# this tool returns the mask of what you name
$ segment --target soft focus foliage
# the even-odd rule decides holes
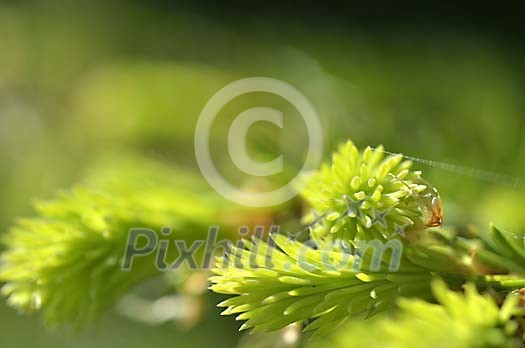
[[[165,165],[143,159],[122,160],[118,161],[119,173],[114,173],[114,163],[104,171],[99,166],[95,177],[69,191],[59,193],[54,199],[37,202],[35,206],[38,216],[30,219],[21,219],[4,238],[4,243],[8,249],[2,256],[3,265],[0,274],[1,279],[6,282],[2,290],[11,305],[25,312],[44,309],[46,321],[53,326],[70,321],[78,327],[91,321],[108,308],[120,296],[137,284],[158,273],[155,267],[155,255],[139,259],[134,263],[132,272],[122,272],[121,264],[130,228],[148,228],[158,233],[163,226],[170,226],[173,231],[170,238],[193,240],[199,236],[204,239],[210,223],[220,221],[226,205],[198,190],[198,181]],[[127,169],[125,176],[120,171]]]
[[[430,303],[417,299],[400,299],[398,303],[401,310],[392,318],[378,319],[371,322],[363,322],[353,321],[346,325],[329,339],[322,342],[311,342],[310,347],[327,347],[335,348],[352,346],[357,347],[379,348],[434,347],[466,348],[512,348],[521,346],[518,339],[514,337],[519,324],[511,318],[520,312],[516,309],[518,297],[510,294],[500,308],[493,298],[487,295],[480,295],[472,283],[465,285],[465,294],[460,294],[447,288],[443,281],[435,280],[432,285],[433,292],[439,304]]]

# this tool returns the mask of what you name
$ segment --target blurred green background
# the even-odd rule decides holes
[[[251,8],[242,2],[225,5],[165,1],[15,2],[9,1],[0,3],[0,190],[3,200],[0,210],[0,228],[5,232],[17,217],[31,215],[31,199],[49,196],[83,178],[91,164],[108,155],[140,154],[198,173],[193,148],[193,133],[199,113],[213,94],[228,83],[244,77],[262,76],[280,79],[296,86],[312,103],[320,116],[325,138],[326,159],[339,143],[351,138],[359,147],[382,145],[389,151],[501,173],[519,178],[525,178],[525,53],[520,19],[498,9],[443,9],[436,7],[414,9],[335,2],[328,4],[267,3],[265,8]],[[204,321],[188,331],[171,324],[149,327],[111,312],[91,328],[76,334],[65,328],[50,333],[36,317],[24,318],[0,303],[0,347],[81,347],[202,346],[233,347],[239,338],[235,321],[220,316],[214,305],[220,298],[210,294]],[[445,225],[462,226],[473,224],[485,229],[490,220],[509,231],[525,232],[523,185],[513,185],[507,180],[493,183],[427,166],[415,164],[439,190],[444,201]],[[293,107],[275,96],[256,94],[232,102],[219,115],[212,133],[213,155],[226,177],[240,185],[250,180],[234,169],[227,153],[227,132],[232,120],[243,110],[255,106],[272,106],[286,111],[284,130],[260,123],[249,134],[249,147],[257,157],[271,159],[283,152],[286,171],[274,181],[283,182],[294,176],[302,165],[306,142],[305,128]]]

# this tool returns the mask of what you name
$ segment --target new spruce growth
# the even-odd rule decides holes
[[[516,347],[523,342],[523,307],[525,290],[525,237],[492,226],[485,232],[439,228],[442,222],[441,201],[436,189],[400,155],[386,155],[381,147],[359,151],[353,143],[347,141],[333,156],[331,164],[325,164],[309,178],[310,182],[301,194],[306,213],[301,220],[305,226],[304,234],[289,230],[239,241],[219,257],[212,276],[210,290],[227,296],[220,304],[224,315],[235,315],[242,329],[263,332],[302,327],[311,346],[345,347],[349,344],[370,347]],[[42,311],[47,323],[55,325],[71,322],[79,327],[97,317],[134,286],[159,273],[153,256],[138,259],[128,272],[121,269],[129,229],[144,227],[160,232],[165,225],[175,232],[168,237],[190,242],[204,238],[210,226],[220,225],[230,231],[254,221],[272,223],[276,217],[286,226],[294,226],[299,218],[292,210],[293,205],[280,206],[284,214],[257,213],[228,204],[214,196],[191,176],[144,159],[119,162],[108,170],[97,170],[91,179],[52,199],[36,203],[37,217],[19,220],[3,239],[6,249],[2,255],[0,279],[4,283],[2,291],[9,304],[23,312]]]

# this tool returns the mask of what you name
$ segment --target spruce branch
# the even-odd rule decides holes
[[[213,284],[210,288],[216,292],[235,296],[220,303],[219,307],[226,307],[222,315],[237,315],[237,320],[246,320],[240,330],[253,328],[253,331],[271,331],[279,329],[296,322],[302,322],[308,319],[315,319],[306,327],[306,331],[317,330],[316,334],[321,334],[332,329],[352,316],[363,314],[368,317],[393,307],[397,298],[401,296],[427,298],[431,298],[429,285],[434,275],[433,271],[417,265],[403,258],[397,272],[389,271],[392,254],[390,249],[381,255],[379,269],[371,271],[376,254],[356,249],[352,254],[338,249],[336,243],[334,249],[317,249],[277,234],[272,236],[274,242],[254,241],[243,241],[243,248],[235,247],[223,258],[218,260],[217,268],[213,270],[216,275],[210,279]]]
[[[132,270],[125,272],[121,267],[129,230],[133,228],[148,228],[160,235],[161,228],[168,225],[173,231],[169,238],[188,240],[205,237],[209,225],[219,222],[226,205],[199,191],[192,178],[168,166],[140,158],[124,159],[97,167],[92,178],[68,191],[62,192],[52,199],[35,203],[37,217],[21,219],[2,239],[6,249],[2,256],[0,280],[6,283],[2,289],[2,294],[7,297],[10,305],[25,313],[43,310],[45,320],[51,327],[71,321],[77,328],[92,321],[111,306],[119,297],[144,280],[159,273],[155,265],[155,253],[135,260]]]
[[[436,277],[443,278],[451,287],[458,288],[470,280],[484,289],[493,289],[507,293],[519,289],[523,283],[521,278],[509,273],[505,278],[476,270],[472,254],[454,244],[483,243],[483,255],[491,253],[508,261],[507,271],[516,271],[523,255],[523,243],[503,237],[497,229],[491,228],[492,242],[473,239],[467,242],[456,238],[449,239],[445,230],[432,233],[425,231],[430,221],[436,221],[434,199],[440,199],[434,188],[423,180],[420,172],[409,171],[410,162],[401,162],[402,156],[389,156],[384,159],[382,150],[367,148],[361,155],[352,143],[348,142],[338,149],[331,166],[324,165],[313,178],[303,195],[314,210],[305,220],[309,223],[311,240],[304,243],[288,239],[281,235],[273,235],[268,242],[259,240],[245,241],[228,252],[217,264],[211,287],[213,291],[234,296],[220,303],[225,315],[235,314],[237,319],[246,321],[240,328],[256,331],[273,331],[293,323],[309,321],[306,329],[320,335],[357,315],[370,316],[393,307],[399,297],[433,298],[430,288],[431,280]],[[399,259],[399,267],[393,269],[389,263],[394,255],[394,248],[389,248],[388,243],[400,243],[403,251]],[[397,232],[400,224],[404,224],[406,234]],[[376,248],[367,249],[371,243],[379,243]],[[379,249],[379,260],[375,253]]]
[[[241,329],[251,328],[255,331],[272,331],[294,323],[314,319],[305,329],[322,334],[353,316],[364,313],[368,316],[393,307],[397,297],[405,296],[431,297],[429,285],[439,263],[447,266],[439,271],[459,275],[461,285],[461,273],[455,269],[456,264],[448,256],[422,248],[405,251],[410,245],[404,237],[404,232],[416,232],[426,228],[433,188],[421,178],[421,172],[410,171],[410,161],[402,162],[402,155],[384,157],[382,149],[368,148],[360,154],[352,142],[347,142],[334,154],[332,165],[322,165],[302,194],[314,211],[302,220],[309,225],[312,245],[287,239],[280,235],[274,235],[268,243],[260,240],[245,241],[218,261],[211,287],[212,291],[236,296],[222,302],[218,306],[227,307],[223,314],[237,314],[237,320],[246,320]],[[380,242],[379,247],[397,242],[403,249],[403,256],[398,255],[399,265],[393,272],[387,260],[392,260],[395,248],[386,247],[378,258],[373,247],[371,254],[361,242]]]

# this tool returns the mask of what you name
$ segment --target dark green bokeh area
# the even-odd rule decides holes
[[[338,144],[350,138],[361,148],[383,144],[388,151],[495,172],[525,179],[525,52],[514,19],[498,10],[455,11],[448,16],[436,8],[409,11],[367,8],[339,2],[306,6],[271,3],[266,8],[250,9],[245,5],[175,4],[165,1],[96,1],[74,4],[65,1],[43,2],[0,3],[0,191],[3,201],[0,210],[0,231],[7,231],[17,217],[32,215],[31,202],[35,197],[45,197],[82,179],[94,163],[110,154],[134,154],[154,158],[200,175],[193,150],[193,134],[199,114],[212,95],[228,83],[244,77],[261,76],[282,79],[300,90],[317,109],[323,129],[326,160]],[[22,317],[3,303],[0,307],[0,347],[189,347],[198,346],[234,347],[239,338],[238,322],[219,316],[220,311],[214,307],[221,297],[209,294],[203,322],[188,331],[169,323],[152,328],[110,312],[94,325],[76,334],[65,328],[49,332],[37,317]],[[486,228],[491,220],[506,230],[525,233],[525,215],[523,211],[523,180],[517,185],[504,177],[489,183],[466,169],[463,175],[416,163],[443,198],[446,225],[460,227],[471,225]],[[236,115],[250,106],[272,106],[285,109],[285,126],[283,130],[260,123],[249,134],[248,147],[255,158],[267,160],[284,153],[286,171],[274,181],[280,183],[291,179],[301,167],[307,137],[297,111],[277,97],[256,94],[234,101],[219,115],[212,136],[214,158],[226,177],[240,185],[247,178],[234,169],[227,152],[227,129]]]

